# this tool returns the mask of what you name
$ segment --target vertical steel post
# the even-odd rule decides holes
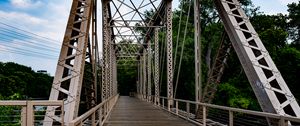
[[[148,98],[147,98],[150,103],[151,99],[152,91],[151,74],[151,62],[152,58],[151,49],[151,41],[148,42],[147,50],[148,48],[148,53],[147,58],[148,56],[147,63],[147,69],[148,67],[147,71],[148,79],[147,83],[148,89],[147,94]]]
[[[154,77],[155,93],[155,104],[159,104],[159,89],[160,91],[159,86],[159,45],[158,40],[159,42],[158,28],[156,28],[155,30],[154,47],[155,45],[154,50],[154,55],[155,53],[154,59],[155,57],[154,64],[155,70],[154,70],[155,72]]]
[[[112,95],[113,97],[116,93],[117,95],[117,78],[116,63],[116,58],[115,49],[116,48],[112,47],[112,79],[113,77],[112,82]]]
[[[103,23],[103,54],[103,58],[102,75],[102,101],[104,101],[108,96],[107,86],[108,86],[108,68],[108,52],[109,38],[110,35],[109,30],[109,12],[108,7],[109,1],[107,0],[102,0],[102,11],[103,19],[102,17]]]
[[[110,41],[110,46],[109,44],[110,48],[108,49],[110,49],[109,53],[110,51],[110,61],[109,65],[110,64],[109,70],[110,80],[109,78],[110,84],[110,90],[109,88],[110,93],[110,97],[113,96],[113,89],[114,81],[113,83],[114,78],[113,71],[113,41]]]
[[[167,88],[168,106],[168,110],[173,104],[173,61],[172,50],[173,46],[172,39],[172,0],[167,0],[166,3],[166,25],[167,29],[166,33],[167,49]]]
[[[143,99],[146,99],[146,94],[147,96],[146,90],[147,92],[146,88],[147,89],[146,87],[147,83],[147,69],[146,71],[147,64],[146,60],[147,56],[146,54],[146,50],[144,47],[143,52]]]
[[[107,42],[108,40],[107,45],[108,43],[107,48],[107,66],[106,70],[107,78],[107,86],[106,84],[107,90],[106,89],[107,93],[106,99],[107,97],[108,99],[111,95],[111,78],[112,80],[111,75],[111,40],[110,36],[111,38],[111,32],[109,27],[108,29],[108,33],[109,33],[107,37],[108,37]]]
[[[139,90],[140,84],[139,85],[140,81],[140,60],[138,60],[137,65],[137,76],[138,76],[136,84],[136,91],[138,95],[140,94]]]
[[[143,70],[144,66],[143,59],[144,61],[143,56],[143,54],[141,54],[140,61],[140,71],[141,69],[140,76],[140,80],[141,78],[140,85],[140,98],[142,99],[143,98],[143,94],[144,80],[144,75],[143,77],[144,73],[144,68]]]
[[[115,77],[115,96],[118,92],[118,82],[117,69],[117,57],[115,53],[113,54],[115,54],[114,57],[114,64],[115,62],[114,66],[115,70],[114,69]]]
[[[92,62],[93,80],[94,78],[93,89],[94,87],[93,91],[92,96],[93,97],[95,98],[90,102],[93,104],[92,106],[96,104],[98,99],[97,96],[97,88],[98,76],[97,78],[98,72],[98,65],[97,67],[98,53],[97,46],[95,45],[98,45],[97,36],[97,4],[96,0],[93,0],[92,3],[92,34],[92,50],[91,48],[92,53],[91,58],[90,56]]]
[[[195,100],[196,102],[200,102],[202,97],[202,90],[201,67],[201,37],[201,32],[200,9],[200,5],[199,0],[194,0],[194,23],[195,29],[194,36],[194,40],[195,62],[195,95]]]

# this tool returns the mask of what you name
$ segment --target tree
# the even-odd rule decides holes
[[[39,73],[34,72],[30,67],[28,67],[11,62],[4,63],[0,62],[0,96],[1,94],[4,98],[8,98],[16,93],[20,94],[24,99],[29,98],[39,98],[46,99],[49,97],[49,93],[50,91],[53,78],[47,74]]]
[[[277,56],[274,60],[274,61],[276,64],[282,75],[289,87],[289,88],[295,97],[298,101],[299,104],[300,96],[300,92],[297,90],[300,89],[300,77],[299,79],[300,71],[300,51],[295,48],[291,47],[285,47],[278,52]]]
[[[293,46],[297,48],[298,49],[300,49],[300,1],[297,3],[293,3],[288,5],[288,9],[289,15],[288,14],[289,20],[290,20],[288,24],[289,24],[289,30],[290,38],[292,41]]]

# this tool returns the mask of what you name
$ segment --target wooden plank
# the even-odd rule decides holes
[[[143,101],[141,101],[138,99],[126,96],[121,96],[113,109],[108,121],[105,122],[104,126],[194,126],[194,124],[190,123],[189,122],[169,113],[156,107],[150,103]]]

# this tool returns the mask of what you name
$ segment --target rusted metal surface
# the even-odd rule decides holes
[[[134,98],[125,96],[121,96],[118,101],[109,118],[105,123],[104,126],[157,126],[194,126],[194,124],[188,122],[167,112],[156,107],[150,103]]]

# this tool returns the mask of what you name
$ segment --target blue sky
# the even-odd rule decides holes
[[[35,70],[46,70],[52,75],[54,75],[56,67],[58,55],[60,50],[61,41],[62,41],[67,21],[72,0],[0,0],[0,61],[3,62],[9,62],[7,61],[15,62],[26,65],[31,67]],[[287,8],[286,6],[288,3],[300,1],[298,0],[252,0],[255,6],[260,6],[260,10],[266,13],[266,14],[287,13]],[[5,30],[16,31],[19,33],[28,33],[23,31],[17,30],[19,29],[28,31],[31,36],[23,37],[14,35],[13,37],[7,37],[8,32]],[[14,52],[17,51],[24,53],[27,50],[35,52],[36,57],[32,57],[18,54],[10,53],[8,50],[12,51],[11,48],[14,48]],[[178,7],[178,0],[173,0],[173,7]],[[99,10],[99,23],[101,23],[100,14],[101,13]],[[7,24],[16,28],[11,27],[1,24],[1,23]],[[102,36],[100,31],[99,37]],[[32,35],[33,32],[36,35]],[[100,28],[101,24],[98,25]]]
[[[261,11],[265,12],[265,14],[275,14],[280,13],[287,14],[287,4],[294,2],[298,2],[300,0],[252,0],[252,1],[255,6],[259,6]]]

